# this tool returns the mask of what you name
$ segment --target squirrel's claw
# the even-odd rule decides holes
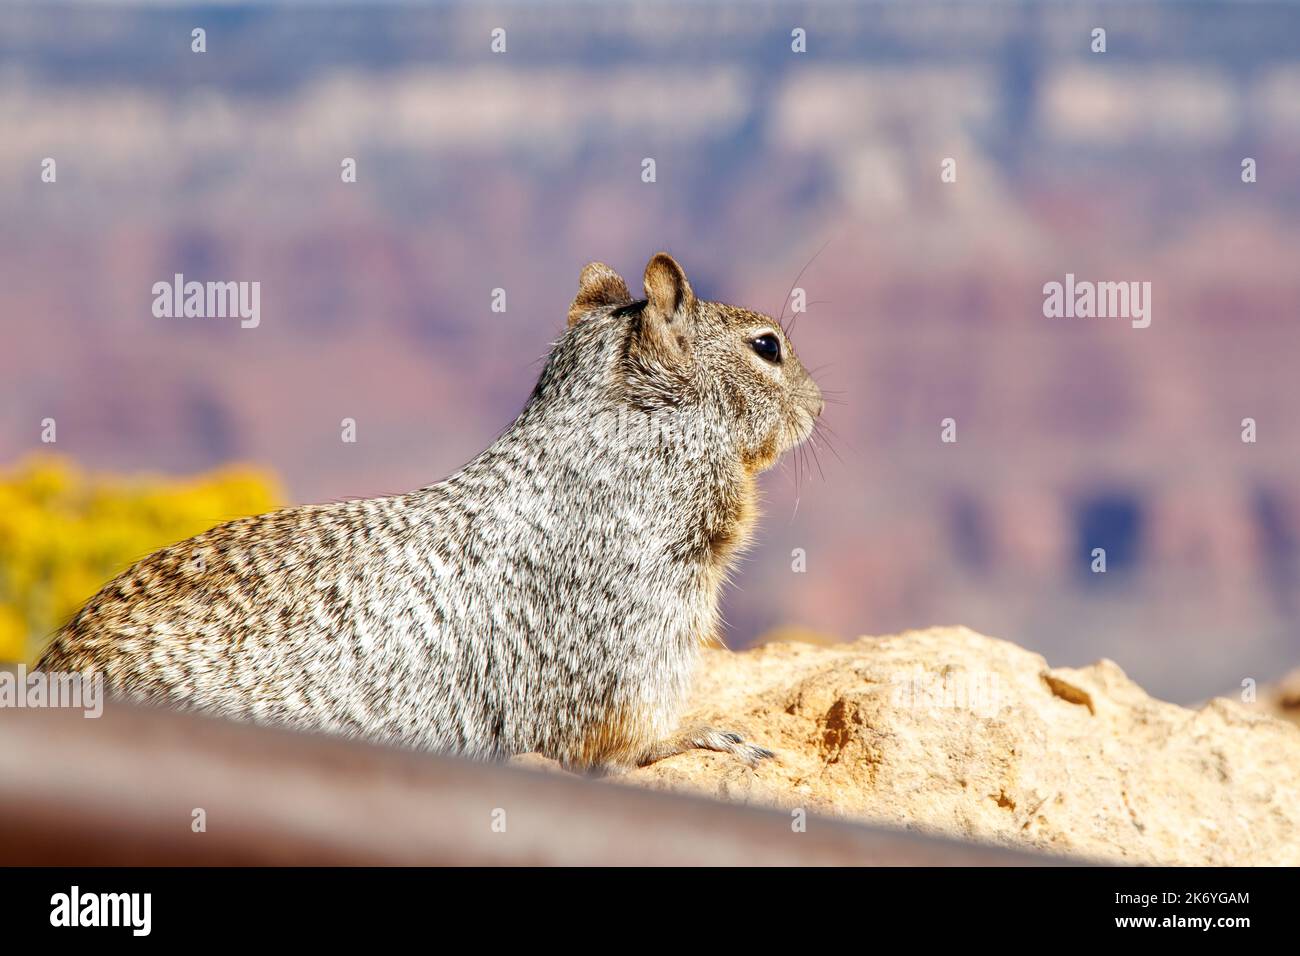
[[[762,760],[775,758],[774,752],[764,747],[751,744],[742,744],[731,751],[742,758],[751,767],[757,766]]]

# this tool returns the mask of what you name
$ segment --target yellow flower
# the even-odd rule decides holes
[[[147,554],[229,520],[275,509],[280,494],[272,476],[250,466],[231,466],[189,479],[87,475],[60,456],[41,455],[24,460],[8,473],[0,473],[0,660],[27,660],[39,653],[39,644],[54,633],[107,581]]]
[[[22,616],[15,607],[8,604],[0,604],[0,662],[15,662],[25,660],[26,626]]]

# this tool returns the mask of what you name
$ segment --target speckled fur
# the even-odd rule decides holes
[[[495,443],[450,479],[406,495],[299,507],[228,523],[146,557],[103,588],[56,637],[40,663],[47,670],[99,670],[118,695],[487,759],[537,751],[577,768],[618,768],[698,747],[731,751],[751,761],[770,754],[730,733],[697,727],[673,734],[701,643],[716,633],[718,592],[757,515],[754,476],[809,433],[822,406],[820,394],[771,317],[696,298],[678,264],[661,252],[646,266],[646,302],[633,303],[621,278],[599,262],[584,268],[567,327],[519,418]],[[748,341],[763,331],[779,337],[786,357],[778,367],[755,355]]]

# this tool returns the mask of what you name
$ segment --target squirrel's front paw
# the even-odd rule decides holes
[[[745,742],[743,736],[735,732],[718,730],[711,727],[700,725],[689,729],[648,749],[637,763],[642,766],[695,749],[703,749],[736,755],[752,767],[761,761],[776,756],[773,752],[763,747]]]
[[[739,733],[705,727],[700,729],[695,747],[734,754],[744,759],[750,766],[756,766],[761,760],[774,758],[775,754],[771,750],[745,741]]]

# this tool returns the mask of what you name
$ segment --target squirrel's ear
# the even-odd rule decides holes
[[[670,365],[681,362],[688,354],[694,339],[695,327],[695,296],[681,266],[667,253],[659,252],[647,264],[644,279],[646,305],[640,316],[639,333],[641,341],[661,365]]]
[[[664,252],[659,252],[649,262],[644,273],[644,286],[647,302],[646,311],[656,319],[670,325],[688,322],[695,306],[695,296],[682,268],[671,256]]]
[[[611,305],[622,306],[632,301],[624,280],[609,266],[600,262],[591,262],[584,267],[579,277],[579,290],[572,303],[568,315],[568,326],[573,326],[586,315],[598,308]]]

